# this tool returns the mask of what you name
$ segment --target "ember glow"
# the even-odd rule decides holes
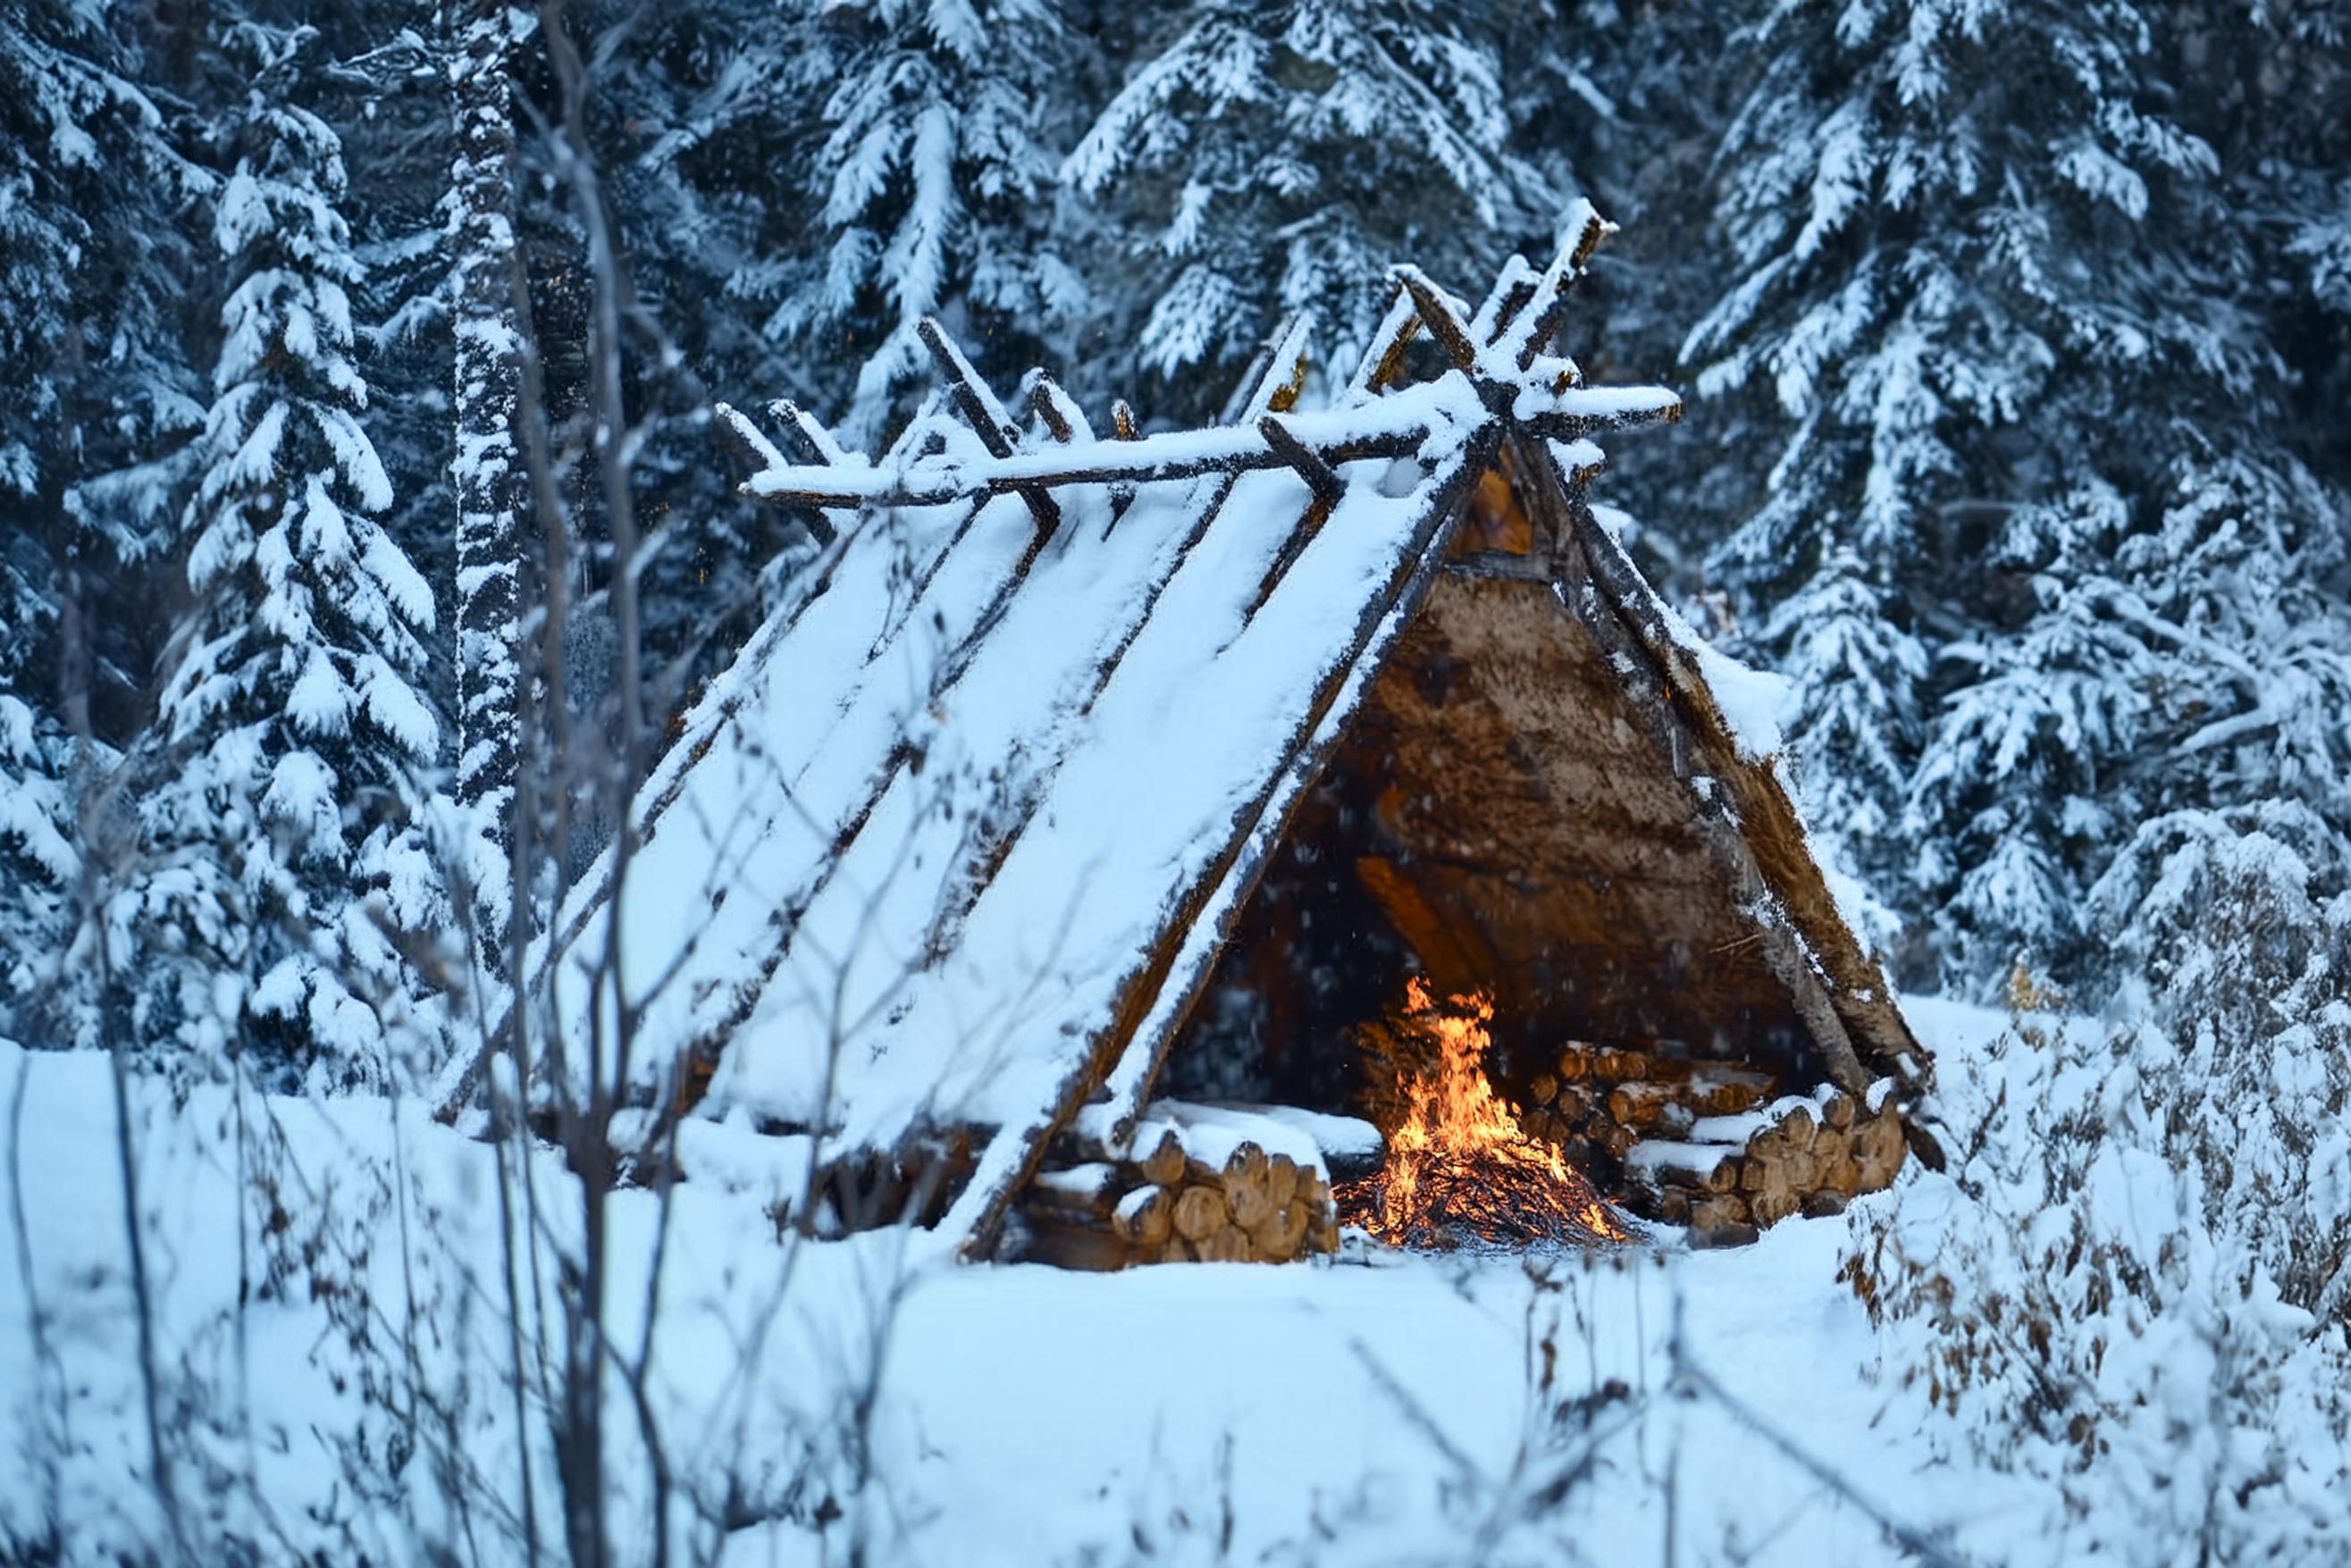
[[[1435,1001],[1424,978],[1413,977],[1399,1013],[1366,1039],[1373,1062],[1394,1075],[1384,1166],[1374,1176],[1335,1189],[1343,1218],[1395,1246],[1451,1247],[1473,1238],[1497,1245],[1541,1240],[1601,1242],[1625,1239],[1625,1234],[1591,1185],[1551,1144],[1527,1136],[1508,1106],[1494,1092],[1483,1067],[1493,1006],[1485,993]]]

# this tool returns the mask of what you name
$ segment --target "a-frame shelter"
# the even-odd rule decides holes
[[[655,1115],[720,1117],[819,1138],[829,1157],[957,1145],[972,1156],[935,1233],[977,1256],[993,1247],[1010,1201],[1084,1106],[1114,1145],[1142,1116],[1159,1072],[1309,788],[1356,737],[1380,737],[1353,765],[1393,768],[1396,856],[1377,896],[1438,981],[1487,987],[1588,1037],[1635,1013],[1729,1059],[1753,1052],[1857,1094],[1886,1076],[1915,1086],[1928,1070],[1875,961],[1837,911],[1767,735],[1739,712],[1747,675],[1707,647],[1654,592],[1586,498],[1604,432],[1679,416],[1674,395],[1652,386],[1595,386],[1551,344],[1604,224],[1583,207],[1548,269],[1513,260],[1474,310],[1407,267],[1371,350],[1326,408],[1294,408],[1308,349],[1302,323],[1277,336],[1215,427],[1140,436],[1122,405],[1107,436],[1042,376],[1008,408],[935,324],[925,324],[941,389],[885,454],[852,455],[789,404],[773,409],[789,455],[747,415],[720,412],[756,465],[746,493],[812,514],[821,548],[791,592],[699,700],[634,806],[621,886],[607,860],[580,884],[528,965],[574,1072],[595,1064]]]

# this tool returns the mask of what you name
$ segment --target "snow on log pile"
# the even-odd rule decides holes
[[[1886,1079],[1859,1098],[1824,1084],[1811,1096],[1789,1096],[1739,1113],[1691,1116],[1692,1100],[1662,1084],[1655,1100],[1679,1114],[1652,1121],[1652,1135],[1633,1145],[1625,1159],[1633,1207],[1655,1218],[1690,1228],[1703,1243],[1717,1245],[1752,1239],[1756,1230],[1798,1213],[1817,1217],[1841,1213],[1851,1197],[1889,1186],[1907,1155],[1903,1125]],[[1611,1116],[1627,1091],[1621,1086],[1609,1094]],[[1687,1083],[1703,1092],[1708,1081],[1695,1078]]]
[[[1340,1231],[1332,1189],[1333,1157],[1353,1173],[1377,1164],[1381,1138],[1367,1123],[1276,1107],[1207,1105],[1155,1101],[1132,1133],[1125,1156],[1112,1156],[1105,1146],[1113,1131],[1106,1105],[1085,1109],[1056,1144],[1054,1154],[1073,1163],[1040,1172],[1016,1204],[1017,1236],[1008,1251],[1017,1258],[1095,1270],[1173,1261],[1289,1261],[1337,1251]]]

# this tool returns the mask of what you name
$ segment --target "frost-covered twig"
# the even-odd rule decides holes
[[[1907,1552],[1937,1568],[1969,1568],[1969,1562],[1940,1542],[1901,1521],[1855,1485],[1826,1461],[1822,1460],[1725,1387],[1701,1366],[1685,1357],[1677,1373],[1682,1381],[1770,1444],[1808,1475],[1877,1524],[1886,1534]]]

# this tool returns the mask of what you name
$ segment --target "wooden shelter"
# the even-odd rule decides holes
[[[1212,986],[1279,992],[1303,909],[1337,898],[1442,988],[1489,993],[1509,1030],[1503,1072],[1531,1126],[1597,1163],[1636,1208],[1729,1231],[1889,1177],[1901,1158],[1900,1111],[1928,1065],[1810,852],[1767,727],[1742,715],[1755,677],[1709,650],[1651,590],[1586,497],[1604,432],[1679,416],[1677,400],[1656,387],[1593,386],[1551,342],[1604,224],[1585,207],[1547,270],[1514,258],[1474,310],[1407,267],[1372,350],[1326,409],[1295,408],[1309,350],[1302,322],[1278,335],[1214,428],[1142,436],[1122,403],[1107,436],[1041,375],[1007,407],[930,322],[941,389],[885,454],[854,455],[789,404],[773,410],[790,455],[740,413],[721,413],[756,466],[746,493],[817,517],[818,561],[701,700],[636,806],[627,869],[586,879],[534,959],[563,1039],[593,1047],[647,1113],[817,1140],[836,1209],[880,1193],[893,1212],[916,1170],[946,1176],[924,1218],[967,1257],[994,1251],[1015,1208],[1092,1216],[1140,1256],[1249,1256],[1240,1211],[1263,1218],[1258,1254],[1329,1243],[1328,1172],[1308,1117],[1247,1123],[1154,1099]],[[1325,1019],[1275,998],[1263,1013],[1286,1051],[1343,1049]],[[1186,1200],[1221,1239],[1185,1239]]]

